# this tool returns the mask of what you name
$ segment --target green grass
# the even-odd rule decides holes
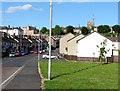
[[[118,64],[116,63],[105,64],[103,65],[99,63],[91,62],[74,62],[56,61],[52,61],[52,80],[45,81],[45,88],[48,89],[118,89]],[[40,65],[41,71],[43,75],[44,78],[48,78],[47,77],[48,62],[44,60],[45,61],[40,61]]]

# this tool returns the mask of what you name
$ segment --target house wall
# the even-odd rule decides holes
[[[114,51],[113,49],[113,54],[114,56],[118,56],[119,55],[118,50],[120,50],[120,42],[113,42],[112,46],[113,44],[114,46],[113,47]]]
[[[31,37],[34,33],[34,30],[29,30],[25,29],[24,31],[24,35],[31,35]]]
[[[107,42],[106,49],[109,50],[109,51],[106,56],[109,57],[111,57],[112,53],[112,41],[108,40],[108,39],[95,32],[93,33],[78,41],[78,52],[77,56],[80,57],[99,57],[99,48],[96,46],[101,44],[100,43],[104,41],[106,39],[107,39]]]
[[[6,32],[6,34],[8,30],[4,29],[2,30],[0,30],[0,32]]]
[[[66,51],[67,45],[67,41],[75,36],[71,33],[68,34],[67,33],[64,37],[60,38],[60,40],[59,45],[60,45],[59,49],[59,53],[62,54],[67,54],[67,49]]]
[[[11,35],[15,35],[13,34],[18,35],[23,35],[23,30],[15,29],[8,29],[10,30],[3,29],[5,30],[0,30],[0,31],[5,32]]]
[[[18,30],[16,29],[12,30],[8,30],[8,33],[11,35],[15,35],[13,34],[18,35]]]
[[[67,42],[68,50],[68,55],[72,55],[77,56],[77,40],[78,40],[84,37],[83,35],[80,35],[76,37]]]
[[[114,56],[118,56],[119,55],[118,50],[113,50],[113,54]]]
[[[28,35],[35,36],[39,36],[39,33],[38,29],[37,29],[34,27],[26,26],[28,27],[23,27],[24,32],[23,35]]]
[[[56,47],[56,41],[52,36],[51,38],[51,44],[55,49]],[[49,36],[48,36],[44,38],[46,39],[44,40],[48,41],[49,44]]]
[[[73,31],[77,33],[81,33],[80,27],[79,29],[73,29]]]
[[[120,50],[120,42],[113,42],[114,48],[114,49],[119,50]]]

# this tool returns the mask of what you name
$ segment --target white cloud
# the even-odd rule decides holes
[[[32,5],[29,4],[25,4],[27,5],[19,6],[9,7],[7,11],[5,12],[9,13],[13,13],[19,10],[28,10],[32,8]]]
[[[34,7],[30,4],[25,4],[27,5],[19,6],[13,6],[15,7],[11,6],[9,7],[6,12],[9,13],[14,13],[19,10],[24,10],[22,11],[31,10],[29,9],[36,11],[43,11],[43,8],[36,8]]]

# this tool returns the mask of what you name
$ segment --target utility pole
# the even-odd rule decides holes
[[[38,45],[38,60],[40,60],[40,55],[39,50],[40,52],[40,29],[39,31],[39,35],[37,36],[39,36],[38,40],[39,38]]]
[[[51,37],[52,25],[52,0],[50,0],[50,26],[49,39],[49,55],[48,68],[48,80],[52,79],[51,78]]]

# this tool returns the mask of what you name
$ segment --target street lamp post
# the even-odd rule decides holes
[[[40,29],[39,31],[39,35],[37,36],[39,36],[38,40],[39,38],[38,45],[38,60],[40,60],[40,55],[39,50],[40,52]]]
[[[50,0],[50,25],[49,38],[49,55],[48,68],[48,80],[52,79],[51,78],[51,37],[52,25],[52,0]]]

